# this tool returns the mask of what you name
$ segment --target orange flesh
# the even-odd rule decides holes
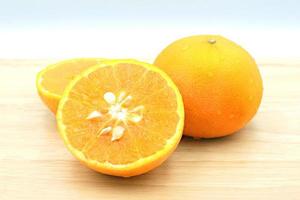
[[[180,116],[177,111],[178,107],[174,90],[170,87],[165,79],[156,72],[150,71],[146,68],[135,64],[120,63],[113,66],[109,66],[101,67],[91,73],[86,77],[82,78],[74,85],[69,94],[67,100],[62,108],[62,121],[65,126],[65,135],[72,147],[82,152],[87,159],[96,160],[99,162],[108,162],[114,164],[128,164],[153,154],[164,147],[166,143],[176,132],[177,126]],[[133,99],[122,105],[130,110],[143,105],[142,120],[136,123],[129,120],[125,121],[127,122],[114,120],[108,112],[110,106],[103,97],[106,92],[112,92],[118,98],[122,92]],[[120,139],[112,141],[112,133],[104,134],[100,134],[101,130],[106,127],[114,127],[117,125],[121,126],[125,128],[124,134]],[[104,114],[102,117],[94,119],[86,119],[92,111],[98,111]]]
[[[42,78],[43,78],[41,83],[44,88],[50,92],[58,95],[62,95],[66,85],[77,75],[81,72],[89,67],[90,67],[99,63],[99,60],[92,58],[80,58],[82,59],[77,59],[69,60],[55,64],[52,69],[47,70],[44,74]]]

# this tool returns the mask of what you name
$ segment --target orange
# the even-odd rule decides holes
[[[260,104],[262,96],[263,88],[261,76],[257,66],[251,55],[238,45],[231,41],[221,36],[213,35],[197,35],[177,40],[165,48],[157,57],[154,64],[162,69],[171,77],[178,87],[183,97],[186,117],[185,122],[184,134],[190,136],[197,138],[211,138],[225,136],[234,133],[246,125],[256,113]]]
[[[92,58],[77,58],[73,59],[67,60],[50,65],[38,73],[36,80],[36,85],[40,96],[42,100],[51,111],[55,114],[56,112],[59,101],[67,84],[78,74],[89,67],[99,63],[104,59]]]
[[[160,165],[175,149],[181,138],[182,134],[184,119],[184,112],[182,98],[177,88],[170,78],[162,71],[152,65],[132,60],[118,60],[114,61],[105,61],[88,69],[76,77],[67,87],[64,92],[57,111],[57,123],[60,134],[71,153],[85,165],[101,173],[126,177],[142,174]]]

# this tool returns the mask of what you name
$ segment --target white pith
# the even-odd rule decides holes
[[[106,115],[109,115],[110,121],[114,121],[113,125],[106,126],[97,132],[101,135],[112,133],[111,141],[115,141],[121,139],[125,133],[127,128],[127,122],[139,123],[143,119],[143,115],[142,110],[143,112],[144,107],[143,105],[139,105],[133,108],[129,109],[128,106],[130,104],[130,100],[132,100],[132,96],[128,95],[127,96],[125,92],[121,92],[117,97],[113,92],[106,92],[103,96],[104,101],[107,103],[107,108],[104,108],[105,114],[97,110],[92,111],[86,118],[87,120],[100,119]]]

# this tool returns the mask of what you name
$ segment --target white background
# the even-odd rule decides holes
[[[245,48],[258,60],[271,60],[283,59],[296,60],[300,58],[300,4],[296,1],[260,1],[256,0],[248,1],[218,1],[214,0],[208,1],[150,1],[146,0],[124,1],[95,1],[72,1],[46,0],[42,1],[32,0],[23,1],[19,0],[4,1],[0,0],[0,58],[20,58],[24,59],[37,58],[58,58],[85,57],[134,58],[152,61],[164,46],[181,37],[198,34],[220,34],[240,44]]]

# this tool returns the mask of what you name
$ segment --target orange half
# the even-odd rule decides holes
[[[149,64],[132,60],[119,60],[117,61],[105,61],[88,69],[75,78],[67,87],[59,104],[57,115],[57,122],[59,131],[66,145],[73,155],[90,168],[102,173],[111,175],[127,177],[145,173],[161,164],[175,149],[181,138],[184,121],[184,112],[182,98],[177,88],[171,79],[161,70]]]
[[[58,104],[60,100],[64,90],[68,83],[77,75],[89,67],[100,63],[104,59],[94,58],[75,58],[77,59],[72,59],[59,62],[48,66],[44,69],[38,73],[36,80],[36,85],[40,96],[42,100],[51,111],[55,114],[57,109]]]

